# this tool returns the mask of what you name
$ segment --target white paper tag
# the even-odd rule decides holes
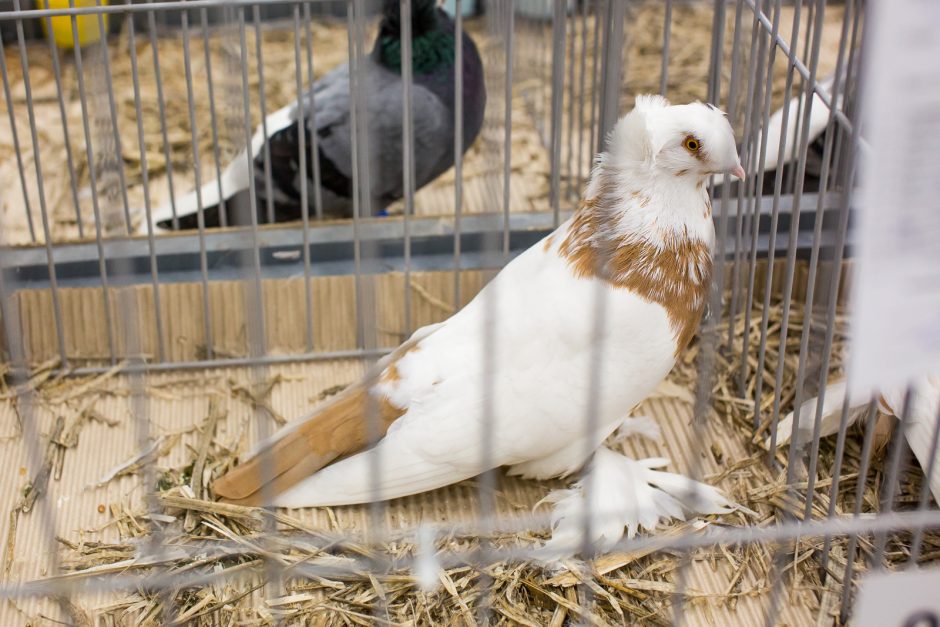
[[[862,580],[857,602],[852,612],[852,622],[857,627],[940,627],[940,569],[932,569],[895,573],[887,573],[881,572],[867,576]]]
[[[866,27],[870,32],[864,99],[865,122],[863,133],[872,148],[865,158],[858,225],[857,274],[855,284],[852,359],[852,388],[865,391],[902,385],[918,375],[937,371],[940,366],[940,62],[940,37],[935,36],[940,19],[940,2],[933,0],[880,0],[870,3]]]

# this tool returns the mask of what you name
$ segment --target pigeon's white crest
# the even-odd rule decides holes
[[[640,96],[633,111],[619,121],[609,137],[609,150],[599,156],[577,212],[556,230],[507,265],[468,305],[444,322],[422,328],[393,353],[379,362],[371,375],[261,444],[256,454],[213,484],[216,494],[235,502],[258,503],[266,491],[272,504],[285,507],[333,506],[396,498],[446,486],[504,465],[511,473],[539,479],[570,475],[584,466],[593,452],[620,426],[628,412],[656,389],[696,331],[710,284],[714,232],[706,180],[719,171],[743,176],[731,128],[723,112],[703,103],[673,106],[659,96]],[[607,450],[594,468],[611,468],[608,491],[621,484],[647,485],[647,498],[622,512],[605,534],[605,542],[617,541],[611,529],[648,527],[661,517],[723,509],[727,502],[714,500],[704,505],[677,501],[650,484],[650,467]],[[372,414],[385,436],[369,450],[365,415]],[[596,354],[605,379],[593,400],[589,398]],[[592,328],[598,293],[603,293],[605,327]],[[595,407],[595,430],[586,433],[589,406]],[[485,441],[485,420],[489,420],[492,437]],[[488,326],[494,337],[489,344],[484,336]]]
[[[935,452],[934,436],[940,414],[940,376],[926,374],[912,385],[913,401],[909,410],[904,434],[908,444],[925,473],[930,473],[928,483],[935,500],[940,504],[940,452]],[[847,398],[845,381],[836,381],[826,386],[820,418],[820,438],[838,433],[844,406],[848,401],[847,427],[866,414],[871,396],[856,393]],[[802,447],[812,442],[818,399],[814,398],[803,403],[800,408],[797,432],[797,445]],[[904,405],[905,389],[882,390],[876,407],[881,417],[897,419],[901,417]],[[776,443],[779,447],[791,441],[793,431],[794,411],[778,423]],[[764,445],[770,447],[769,436]]]

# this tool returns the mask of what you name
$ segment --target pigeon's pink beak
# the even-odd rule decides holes
[[[729,172],[730,174],[734,176],[738,179],[743,181],[746,177],[745,171],[740,163],[736,167]]]

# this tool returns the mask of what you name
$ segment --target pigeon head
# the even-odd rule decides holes
[[[666,99],[659,96],[638,96],[633,111],[619,122],[611,139],[611,149],[615,157],[635,162],[645,161],[655,173],[683,177],[690,177],[697,182],[714,174],[729,174],[743,180],[744,172],[739,159],[733,131],[725,114],[714,106],[698,102],[682,105],[670,105]]]
[[[416,76],[426,75],[441,69],[452,67],[455,59],[455,36],[453,30],[453,23],[445,11],[437,6],[436,0],[411,0],[413,69]],[[397,73],[401,72],[402,60],[400,0],[386,0],[374,52],[381,64]]]
[[[411,0],[412,37],[418,37],[436,28],[438,20],[438,12],[436,0]],[[401,13],[400,0],[386,0],[383,5],[382,12],[382,20],[380,26],[380,39],[383,35],[396,38],[400,37],[401,25]]]

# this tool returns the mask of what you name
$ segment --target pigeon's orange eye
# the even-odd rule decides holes
[[[693,153],[698,152],[701,147],[701,143],[695,138],[689,135],[684,141],[684,145],[689,151]]]

